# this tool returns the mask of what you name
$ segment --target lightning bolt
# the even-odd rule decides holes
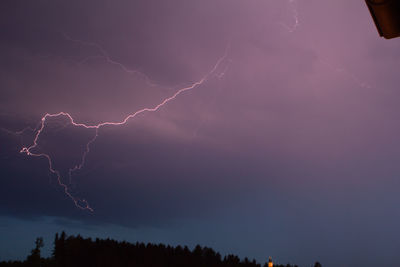
[[[290,9],[292,13],[294,22],[292,26],[288,26],[288,25],[284,23],[279,23],[285,28],[291,33],[295,32],[300,25],[299,14],[298,10],[297,9],[297,0],[289,0],[288,3]]]
[[[362,80],[357,76],[351,72],[346,68],[342,66],[335,66],[332,64],[325,58],[321,56],[319,56],[318,61],[323,64],[332,70],[338,73],[343,75],[356,84],[360,87],[366,89],[371,89],[374,87],[371,85],[367,82]]]
[[[137,75],[141,77],[145,80],[148,85],[152,86],[156,86],[160,85],[158,84],[153,81],[145,74],[137,70],[131,69],[122,63],[115,60],[111,57],[109,55],[105,49],[99,44],[94,42],[89,42],[77,39],[72,39],[69,35],[65,33],[61,33],[63,36],[65,40],[81,45],[95,48],[100,54],[100,55],[91,56],[87,57],[77,63],[81,65],[84,64],[93,59],[102,59],[106,62],[119,68],[123,71],[129,74],[133,74]]]
[[[322,56],[318,56],[318,61],[332,70],[344,76],[360,87],[366,89],[370,89],[374,87],[367,82],[362,80],[356,75],[343,66],[335,66],[334,64],[330,63],[330,61]],[[295,32],[300,25],[299,13],[297,7],[298,9],[298,0],[288,0],[288,4],[290,8],[293,15],[294,23],[292,26],[288,26],[288,25],[284,23],[279,23],[285,28],[291,33]],[[314,40],[312,46],[313,48],[314,46],[314,51],[316,46]]]
[[[33,128],[29,126],[26,127],[21,130],[15,132],[11,130],[5,128],[1,128],[1,130],[9,134],[16,135],[21,135],[27,131],[35,132],[36,131],[38,127],[34,128]]]
[[[221,73],[217,74],[215,73],[221,64],[227,57],[230,45],[228,45],[223,56],[217,60],[212,69],[198,81],[189,86],[178,89],[174,94],[164,99],[154,107],[144,108],[130,114],[121,120],[119,121],[107,121],[96,124],[87,124],[78,122],[67,112],[61,112],[52,114],[48,113],[42,117],[38,128],[33,129],[35,133],[32,145],[23,147],[21,148],[20,152],[33,157],[43,157],[47,159],[49,167],[49,171],[55,175],[59,184],[63,189],[65,194],[72,200],[76,207],[83,210],[94,211],[93,209],[85,199],[73,196],[68,185],[63,182],[61,174],[54,166],[53,161],[50,155],[46,153],[35,153],[34,150],[39,146],[38,143],[40,137],[46,126],[46,121],[50,118],[66,117],[72,126],[87,129],[95,129],[95,134],[86,144],[85,150],[82,155],[80,163],[69,169],[68,173],[70,182],[71,182],[73,172],[74,172],[83,168],[86,162],[86,158],[90,151],[90,147],[96,140],[98,136],[100,128],[106,126],[118,126],[126,124],[129,120],[134,118],[140,114],[147,112],[155,112],[185,92],[196,88],[202,85],[213,75],[221,79],[227,69],[226,67]],[[103,48],[96,44],[72,39],[65,35],[65,37],[71,41],[80,43],[84,45],[89,45],[97,48],[101,52],[103,57],[111,64],[115,64],[125,71],[132,73],[142,73],[130,70],[120,63],[111,59]],[[149,81],[148,76],[144,75],[143,76]]]

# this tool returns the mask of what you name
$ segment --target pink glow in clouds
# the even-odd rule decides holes
[[[84,166],[87,154],[90,152],[90,145],[95,141],[98,136],[98,129],[105,126],[119,126],[127,123],[131,119],[144,112],[154,112],[156,111],[177,97],[184,92],[200,86],[209,79],[211,75],[215,74],[219,79],[224,75],[226,70],[222,71],[218,74],[215,73],[222,62],[226,59],[229,48],[229,46],[225,49],[225,53],[216,63],[213,67],[203,78],[189,86],[179,89],[171,96],[166,98],[160,103],[154,107],[141,109],[125,117],[122,121],[116,122],[111,122],[107,121],[94,125],[90,125],[82,123],[77,123],[68,112],[61,112],[54,114],[47,113],[41,120],[41,126],[36,132],[32,146],[22,148],[20,152],[25,153],[29,156],[38,157],[45,157],[48,161],[49,167],[49,171],[57,176],[57,180],[59,184],[63,188],[65,193],[74,203],[76,207],[85,210],[93,211],[88,202],[84,199],[75,197],[70,193],[69,188],[62,180],[61,174],[53,166],[53,162],[51,156],[45,153],[36,153],[31,151],[38,147],[38,140],[45,127],[47,117],[48,118],[67,117],[72,125],[76,127],[81,127],[87,129],[95,129],[95,135],[86,145],[86,149],[83,154],[80,163],[72,168],[69,169],[69,176],[70,180],[74,171],[79,170]],[[107,57],[108,63],[120,65],[126,72],[127,70],[123,65],[108,58],[106,53],[100,46],[93,44],[103,52],[103,56]],[[16,133],[20,134],[23,130]],[[81,42],[84,43],[88,42]]]

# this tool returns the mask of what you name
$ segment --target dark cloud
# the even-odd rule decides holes
[[[132,226],[144,224],[163,224],[180,217],[197,217],[212,213],[237,197],[237,193],[243,190],[243,186],[226,184],[225,179],[236,180],[240,179],[233,166],[239,163],[234,157],[217,154],[215,149],[206,149],[187,140],[183,141],[166,139],[142,126],[141,129],[131,129],[128,137],[120,131],[104,131],[89,155],[84,170],[74,173],[70,192],[88,199],[96,211],[92,213],[78,210],[58,186],[56,177],[49,172],[46,158],[28,158],[16,151],[21,139],[8,133],[2,134],[2,140],[10,146],[3,148],[2,171],[2,186],[1,193],[3,201],[0,209],[3,215],[13,215],[19,217],[61,216],[96,223],[111,223]],[[65,129],[55,133],[62,134],[69,145],[63,147],[58,141],[58,147],[53,147],[58,139],[52,133],[44,137],[45,144],[39,147],[52,156],[54,166],[63,176],[63,182],[68,184],[68,169],[81,159],[82,150],[87,141],[75,137],[83,137],[85,133],[69,132]],[[225,200],[218,198],[223,191]],[[64,153],[59,153],[61,148]]]

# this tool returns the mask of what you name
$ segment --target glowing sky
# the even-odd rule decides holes
[[[48,249],[54,232],[64,229],[71,233],[139,241],[211,246],[223,253],[235,253],[262,261],[271,255],[279,262],[310,265],[317,260],[327,266],[398,266],[400,187],[400,140],[399,39],[387,40],[379,38],[364,1],[286,0],[155,0],[115,1],[107,0],[39,1],[5,0],[0,5],[0,259],[21,258],[30,252],[35,236],[43,235]],[[49,171],[47,160],[19,153],[21,148],[32,144],[34,135],[29,129],[19,136],[8,132],[36,126],[46,113],[68,112],[78,122],[92,125],[107,121],[119,121],[138,110],[155,106],[181,89],[193,85],[207,75],[227,50],[226,56],[216,72],[198,87],[183,93],[156,112],[141,114],[122,126],[101,128],[82,169],[73,174],[70,186],[73,196],[88,199],[94,213],[77,209]],[[94,130],[71,126],[66,118],[51,119],[39,142],[40,148],[50,154],[65,183],[69,184],[68,169],[79,163],[87,142],[93,138]]]

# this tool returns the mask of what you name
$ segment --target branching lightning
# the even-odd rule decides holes
[[[335,66],[329,62],[326,58],[319,56],[318,57],[318,61],[332,70],[345,76],[360,87],[366,89],[370,89],[374,87],[367,82],[362,80],[356,75],[351,72],[346,68],[342,66]],[[300,25],[298,6],[297,0],[288,0],[288,4],[290,8],[293,15],[294,24],[291,26],[286,25],[288,24],[281,23],[281,25],[287,29],[290,33],[294,33],[298,28]]]
[[[363,81],[358,77],[356,75],[349,71],[345,68],[341,66],[337,67],[330,63],[329,62],[328,60],[320,56],[318,58],[320,62],[332,70],[345,76],[356,84],[360,87],[366,89],[370,89],[374,87],[367,82]]]
[[[288,26],[287,24],[283,23],[280,24],[285,28],[291,33],[295,32],[300,25],[299,16],[299,14],[297,8],[297,0],[289,0],[288,3],[290,9],[292,13],[294,22],[292,26]]]
[[[49,171],[56,175],[59,185],[63,188],[66,195],[72,200],[76,207],[93,212],[93,209],[86,200],[73,196],[68,185],[62,181],[62,178],[60,172],[54,168],[53,160],[49,154],[43,152],[41,153],[35,153],[34,150],[39,147],[38,143],[41,135],[45,127],[47,119],[51,118],[66,117],[72,126],[77,127],[81,127],[87,129],[95,129],[95,134],[86,144],[85,150],[82,155],[80,163],[69,169],[69,179],[71,183],[72,173],[83,168],[85,164],[87,155],[90,151],[91,144],[96,141],[101,127],[108,126],[118,126],[126,124],[130,120],[142,113],[149,112],[155,112],[183,93],[203,85],[213,74],[219,78],[220,78],[225,74],[226,68],[217,74],[216,71],[221,64],[227,57],[229,49],[229,45],[228,45],[223,56],[218,60],[210,71],[198,81],[186,87],[179,89],[172,95],[164,99],[154,107],[144,108],[128,115],[120,121],[107,121],[92,125],[83,123],[76,122],[74,118],[67,112],[61,112],[53,114],[47,113],[42,117],[38,128],[35,129],[29,128],[35,132],[34,139],[32,145],[23,147],[20,152],[32,157],[43,157],[47,159],[49,166]],[[85,45],[89,45],[97,48],[101,52],[102,56],[108,63],[116,65],[125,71],[131,73],[137,73],[145,77],[146,81],[150,81],[147,76],[137,71],[134,71],[127,68],[122,64],[111,59],[102,47],[94,43],[90,43],[72,39],[65,35],[65,39]],[[20,134],[24,131],[28,130],[28,128],[23,129],[15,134]]]
[[[198,81],[186,87],[179,89],[172,95],[164,99],[157,105],[153,107],[144,108],[128,115],[120,121],[106,121],[96,124],[87,124],[78,122],[72,117],[70,113],[64,111],[52,114],[48,113],[43,116],[36,128],[28,127],[18,132],[6,131],[17,135],[21,135],[28,130],[34,133],[34,138],[31,146],[22,146],[20,152],[33,157],[43,157],[47,159],[50,172],[56,176],[58,183],[63,189],[65,193],[79,209],[93,211],[93,209],[86,200],[73,195],[68,184],[64,182],[61,173],[54,166],[53,160],[49,153],[42,152],[37,152],[39,145],[39,141],[45,129],[46,124],[50,118],[66,118],[73,127],[79,127],[85,129],[94,129],[94,136],[86,143],[84,151],[80,159],[80,162],[68,170],[69,182],[71,184],[73,173],[81,169],[85,166],[87,154],[89,154],[91,145],[95,142],[99,134],[99,129],[105,126],[118,126],[126,124],[129,120],[134,118],[140,114],[147,112],[155,112],[180,95],[185,92],[193,89],[202,85],[209,79],[211,75],[215,75],[218,79],[222,79],[228,68],[229,64],[216,74],[217,69],[226,58],[229,49],[228,45],[223,56],[219,59],[210,71]],[[95,42],[90,42],[72,38],[67,33],[62,33],[63,38],[68,41],[83,46],[90,47],[96,50],[99,54],[90,56],[80,60],[77,64],[85,64],[94,59],[102,59],[107,63],[116,67],[129,74],[133,74],[143,78],[148,85],[153,86],[159,85],[151,80],[148,76],[141,72],[130,68],[112,58],[106,50],[99,44]],[[294,32],[299,25],[298,14],[296,8],[296,0],[288,0],[291,9],[293,13],[295,24],[291,27],[284,25],[290,32]]]
[[[91,60],[92,59],[102,59],[106,61],[106,62],[119,68],[123,71],[129,74],[133,74],[137,75],[141,77],[145,80],[148,85],[152,86],[156,86],[159,84],[157,84],[153,81],[145,74],[137,70],[131,69],[122,63],[117,61],[110,57],[106,50],[100,45],[97,43],[93,42],[89,42],[77,39],[74,39],[65,33],[62,33],[63,36],[65,40],[76,43],[81,45],[95,48],[100,54],[101,55],[90,56],[83,59],[78,62],[78,64],[84,64]]]
[[[227,55],[229,50],[229,45],[228,45],[223,56],[219,58],[211,70],[198,81],[186,87],[176,90],[174,94],[164,99],[158,104],[152,107],[143,108],[128,115],[119,121],[106,121],[96,124],[87,124],[76,121],[69,113],[64,111],[52,114],[48,113],[43,116],[36,128],[27,127],[17,132],[13,132],[6,129],[1,129],[7,132],[14,134],[21,135],[27,131],[34,132],[34,138],[31,146],[22,146],[20,152],[28,156],[37,157],[42,157],[47,159],[50,172],[56,176],[58,183],[63,189],[65,193],[79,209],[86,210],[93,212],[93,208],[89,204],[87,200],[77,197],[72,193],[69,185],[63,181],[64,178],[61,174],[54,166],[52,157],[48,154],[44,152],[37,152],[39,145],[39,141],[46,126],[49,118],[66,118],[73,127],[79,127],[85,129],[94,129],[94,136],[86,143],[84,152],[81,155],[79,163],[68,169],[69,183],[71,185],[73,173],[81,169],[85,166],[87,156],[90,152],[91,145],[95,142],[99,134],[99,129],[106,126],[120,126],[125,124],[130,120],[143,113],[157,111],[183,93],[201,86],[212,76],[222,79],[226,72],[229,64],[217,72],[222,62],[227,59]],[[148,76],[137,70],[132,69],[112,58],[102,46],[94,42],[89,42],[72,38],[66,34],[62,33],[65,40],[84,46],[93,48],[99,53],[80,60],[77,64],[85,64],[94,59],[101,59],[110,64],[129,74],[133,74],[143,78],[148,85],[157,87],[157,83],[151,80]],[[293,16],[293,25],[289,26],[283,23],[280,23],[291,33],[295,32],[300,25],[299,14],[297,8],[297,0],[286,0]],[[362,82],[358,78],[342,68],[335,68],[325,60],[321,59],[321,62],[336,71],[346,75],[361,87],[371,87],[367,84]]]

